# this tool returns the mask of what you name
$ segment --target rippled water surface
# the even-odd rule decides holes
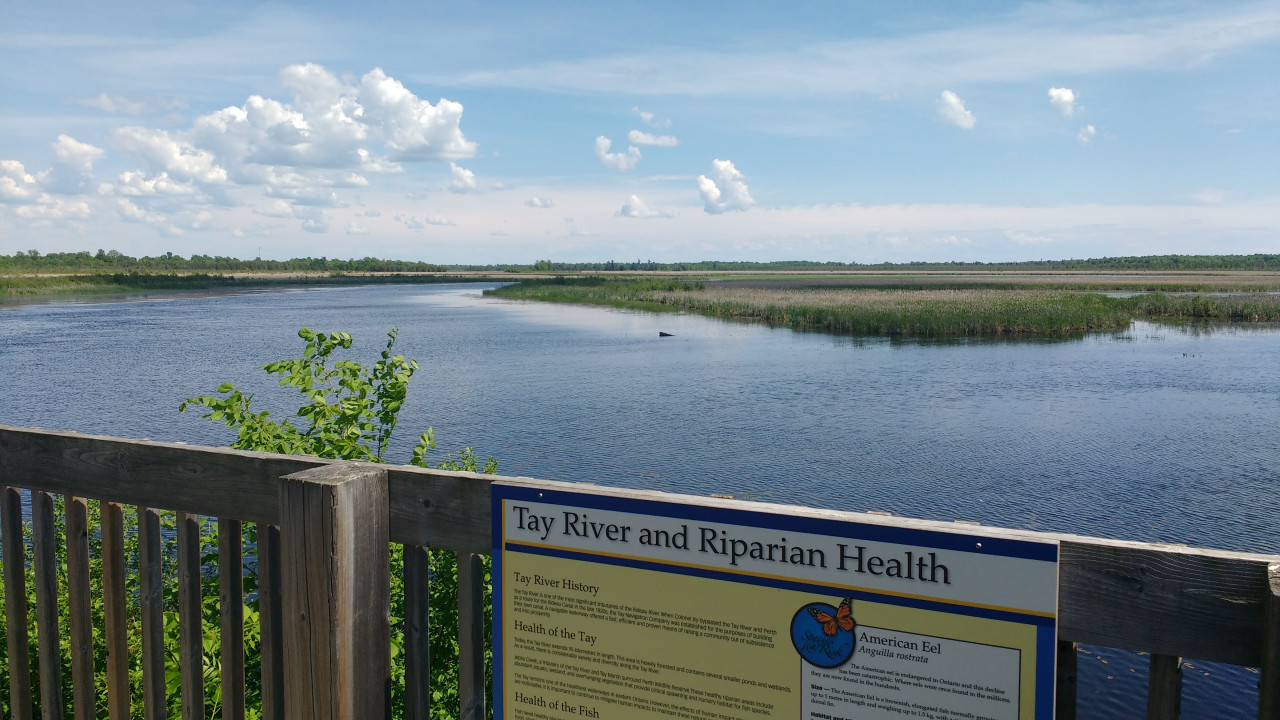
[[[714,493],[848,510],[881,510],[907,516],[1274,553],[1280,550],[1280,338],[1276,328],[1189,330],[1137,323],[1130,331],[1056,342],[925,342],[838,338],[688,316],[511,302],[480,297],[481,285],[344,287],[218,296],[13,306],[0,309],[0,423],[219,445],[229,443],[230,433],[193,413],[177,414],[178,402],[232,380],[278,414],[299,404],[258,369],[262,363],[299,354],[298,327],[351,332],[365,361],[373,360],[390,327],[400,328],[399,350],[420,362],[392,458],[406,459],[413,437],[433,424],[442,450],[468,445],[499,460],[504,474],[701,494]],[[1141,714],[1146,662],[1132,654],[1097,650],[1081,656],[1081,717],[1123,718]],[[1187,672],[1184,717],[1252,717],[1257,674],[1195,661]]]

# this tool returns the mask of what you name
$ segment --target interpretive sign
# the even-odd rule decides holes
[[[852,516],[773,506],[757,510],[677,496],[637,497],[501,483],[493,485],[494,716],[511,720],[561,720],[565,718],[740,720],[759,718],[843,719],[1048,720],[1053,717],[1058,567],[1058,544],[995,536],[981,529],[910,521],[896,526],[890,517],[861,523]]]

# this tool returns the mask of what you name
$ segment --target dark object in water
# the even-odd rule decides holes
[[[670,337],[674,336],[673,334],[661,331],[659,333],[659,337]]]

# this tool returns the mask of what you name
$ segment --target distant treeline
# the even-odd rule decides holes
[[[366,257],[361,259],[297,258],[286,260],[244,260],[222,256],[193,255],[188,259],[170,252],[160,256],[135,258],[114,250],[108,251],[42,254],[32,249],[9,256],[0,254],[0,272],[103,273],[197,272],[216,273],[249,272],[418,272],[475,271],[492,273],[638,271],[665,272],[692,271],[877,271],[1131,271],[1280,270],[1280,254],[1228,255],[1176,255],[1109,257],[1089,259],[1045,260],[997,263],[967,262],[853,263],[801,261],[748,262],[716,261],[664,263],[649,261],[621,262],[617,261],[576,263],[541,260],[531,264],[447,265]]]
[[[1280,254],[1256,254],[1252,255],[1180,255],[1113,257],[1088,259],[1048,260],[1012,262],[960,262],[854,263],[803,261],[799,260],[763,262],[712,261],[664,263],[650,261],[573,263],[541,260],[533,265],[471,266],[450,266],[454,269],[488,271],[529,271],[546,272],[651,271],[666,272],[689,271],[846,271],[857,270],[914,271],[963,271],[967,270],[1000,271],[1066,270],[1072,271],[1148,271],[1191,270],[1280,270]]]
[[[159,256],[135,258],[114,250],[106,251],[100,249],[94,254],[87,252],[41,254],[34,249],[9,256],[0,254],[0,272],[103,273],[212,272],[226,273],[245,272],[446,272],[448,267],[424,262],[389,260],[367,257],[361,259],[299,258],[284,261],[256,259],[246,260],[222,256],[196,255],[186,258],[169,252]]]

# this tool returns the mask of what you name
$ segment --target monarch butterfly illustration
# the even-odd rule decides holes
[[[824,634],[828,636],[835,636],[839,629],[852,632],[856,625],[851,612],[851,598],[845,597],[838,607],[834,617],[825,611],[812,607],[808,608],[808,613],[821,623]]]

